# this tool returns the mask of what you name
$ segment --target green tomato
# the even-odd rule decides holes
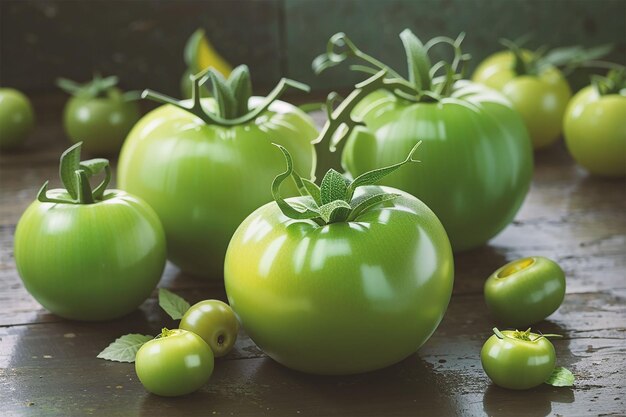
[[[271,200],[269,186],[277,173],[276,167],[281,165],[281,157],[271,142],[282,144],[292,152],[297,170],[308,178],[315,170],[315,152],[311,141],[318,135],[311,119],[292,105],[275,100],[266,111],[248,123],[232,126],[209,125],[193,114],[172,105],[161,106],[142,118],[129,134],[120,155],[118,177],[121,188],[141,197],[151,205],[160,217],[166,232],[170,260],[184,271],[196,275],[219,277],[229,240],[239,224],[255,209]],[[217,106],[212,98],[202,99],[204,107],[214,112]],[[254,97],[250,102],[251,109],[260,104],[261,98]],[[291,187],[291,193],[295,193],[295,187]]]
[[[500,91],[511,101],[514,107],[521,115],[528,130],[534,149],[545,148],[553,143],[560,137],[562,130],[562,123],[566,107],[572,95],[568,82],[560,71],[555,67],[548,67],[536,75],[518,75],[513,71],[514,57],[510,51],[501,51],[487,58],[478,66],[473,75],[472,80]],[[526,51],[525,56],[531,56],[530,52]]]
[[[222,357],[229,353],[235,345],[239,328],[239,323],[230,306],[223,302],[218,300],[204,300],[193,305],[184,315],[181,320],[179,327],[192,332],[200,336],[211,348],[216,357]]]
[[[8,88],[0,88],[0,150],[8,150],[19,146],[33,129],[34,123],[34,114],[32,106],[30,102],[26,96],[17,90]]]
[[[495,384],[504,388],[521,390],[533,388],[545,382],[550,376],[554,370],[556,357],[554,346],[547,338],[535,333],[514,331],[498,331],[499,335],[493,334],[485,343],[481,351],[481,361],[484,371]]]
[[[485,282],[484,293],[486,304],[498,321],[508,326],[520,327],[530,325],[543,320],[556,311],[564,299],[566,287],[565,276],[563,271],[558,264],[544,257],[537,256],[517,260],[509,263],[494,272]]]
[[[453,94],[437,103],[424,102],[414,103],[399,98],[387,91],[377,91],[366,97],[354,110],[355,115],[363,120],[368,130],[357,130],[349,137],[342,155],[343,166],[354,177],[364,172],[399,161],[419,141],[423,141],[420,151],[421,164],[395,172],[380,183],[409,192],[420,199],[434,211],[444,225],[454,250],[465,250],[484,244],[511,222],[527,194],[532,176],[532,150],[523,122],[504,97],[492,90],[467,82],[456,82]]]
[[[146,343],[138,350],[135,360],[135,368],[137,376],[147,391],[160,396],[176,396],[185,395],[197,390],[207,383],[211,376],[214,368],[214,357],[210,348],[202,338],[192,332],[180,329],[170,330],[164,329],[160,336]]]
[[[140,111],[137,102],[125,100],[119,89],[110,89],[105,97],[89,97],[73,96],[67,103],[64,110],[64,127],[72,143],[83,142],[83,148],[90,154],[114,155],[118,153],[128,133],[140,117]]]
[[[65,204],[35,201],[28,208],[20,219],[16,229],[14,254],[18,271],[26,288],[41,305],[51,312],[65,318],[90,321],[108,320],[126,315],[134,310],[149,297],[159,281],[165,265],[166,250],[164,232],[154,211],[143,201],[122,191],[108,190],[102,201],[92,204]],[[54,189],[47,193],[53,198],[64,198],[68,196],[66,190]]]
[[[353,221],[332,223],[322,226],[311,220],[294,220],[285,216],[274,201],[255,210],[238,228],[229,245],[224,268],[225,285],[229,301],[249,336],[266,354],[287,367],[314,374],[353,374],[382,368],[402,360],[417,351],[433,333],[443,317],[451,295],[454,269],[451,248],[444,229],[434,213],[423,203],[407,193],[387,187],[365,186],[356,189],[354,201],[383,192],[399,194],[396,198],[375,205],[360,213]],[[306,196],[286,199],[291,204],[307,204]]]
[[[564,134],[567,147],[576,161],[594,175],[612,177],[626,176],[626,93],[602,95],[592,86],[588,86],[580,91],[574,96],[566,110],[564,122]]]

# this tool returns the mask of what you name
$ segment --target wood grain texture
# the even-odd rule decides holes
[[[607,181],[590,178],[572,162],[561,144],[536,155],[536,170],[530,194],[515,221],[487,246],[457,255],[454,293],[446,316],[437,331],[418,353],[390,368],[368,374],[345,377],[319,377],[291,371],[268,359],[242,331],[234,352],[217,361],[212,381],[198,392],[184,398],[166,399],[147,394],[135,376],[133,365],[96,360],[96,354],[117,337],[130,332],[156,334],[162,326],[176,326],[157,306],[156,293],[136,312],[120,320],[96,324],[69,322],[46,312],[24,291],[12,257],[13,233],[20,214],[32,200],[41,183],[48,178],[57,181],[57,158],[66,145],[54,115],[58,113],[57,99],[35,101],[42,118],[26,149],[0,157],[0,416],[257,416],[286,416],[529,415],[623,415],[626,411],[626,306],[626,181]],[[575,388],[540,387],[526,392],[513,392],[493,387],[481,369],[479,351],[495,323],[485,307],[481,290],[486,277],[505,262],[529,255],[543,255],[558,261],[566,271],[568,287],[565,302],[555,314],[536,327],[544,332],[564,334],[563,340],[554,340],[559,364],[570,368],[577,377]],[[215,281],[192,279],[168,264],[161,284],[193,302],[208,298],[227,299],[217,271]]]

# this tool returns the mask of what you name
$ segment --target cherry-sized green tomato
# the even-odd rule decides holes
[[[528,130],[534,149],[545,148],[553,143],[560,137],[562,130],[562,122],[566,107],[572,95],[571,90],[567,81],[559,69],[552,66],[547,66],[535,73],[522,74],[515,71],[515,55],[509,51],[501,51],[487,58],[478,66],[473,75],[472,80],[500,91],[511,101],[514,107],[521,115]],[[526,59],[531,59],[532,53],[525,51],[522,55]]]
[[[544,257],[536,256],[521,259],[508,263],[493,273],[486,281],[484,287],[484,293],[486,304],[498,322],[511,327],[518,327],[527,326],[538,322],[546,318],[557,310],[565,297],[566,284],[564,272],[557,263]]]
[[[321,188],[305,183],[311,194],[284,200],[275,192],[276,200],[257,209],[239,227],[231,240],[226,257],[224,276],[228,299],[247,333],[268,356],[290,368],[314,374],[353,374],[382,368],[400,361],[417,351],[431,336],[442,319],[451,295],[454,268],[451,248],[443,227],[432,211],[418,199],[398,189],[368,185],[380,178],[357,179],[349,186],[347,180],[337,172],[331,170],[324,177]],[[276,179],[282,181],[290,174],[284,173]]]
[[[66,189],[47,190],[47,183],[41,188],[37,200],[30,205],[20,219],[15,233],[14,252],[17,269],[26,288],[36,300],[51,312],[65,318],[89,321],[109,320],[128,314],[148,298],[158,283],[165,265],[166,250],[164,232],[156,214],[145,202],[123,191],[105,189],[110,177],[108,160],[96,159],[80,162],[80,144],[76,144],[64,153],[61,159],[61,177]],[[92,191],[88,178],[105,170],[105,180]]]
[[[15,148],[22,144],[24,140],[34,127],[34,114],[32,106],[30,102],[26,96],[17,90],[9,88],[0,88],[0,150],[7,150]]]
[[[523,332],[506,330],[501,332],[494,328],[495,333],[486,341],[481,351],[481,361],[484,371],[495,384],[504,388],[520,390],[529,389],[542,384],[549,378],[555,367],[556,356],[553,344],[544,336],[527,331]]]
[[[216,357],[222,357],[229,353],[235,345],[239,328],[239,323],[233,311],[228,304],[218,300],[205,300],[195,304],[184,314],[178,327],[190,331],[200,336],[211,348]]]
[[[97,78],[82,86],[67,80],[59,80],[59,86],[74,96],[65,105],[63,118],[65,130],[72,143],[83,142],[83,149],[90,154],[112,156],[117,155],[128,133],[140,117],[140,110],[136,101],[129,100],[127,95],[114,86],[117,84],[117,77]]]
[[[266,98],[250,97],[251,90],[241,87],[249,75],[246,67],[238,67],[227,83],[215,72],[210,73],[219,87],[213,94],[223,99],[204,98],[191,108],[193,101],[172,102],[156,109],[141,119],[129,134],[120,155],[118,177],[121,188],[146,200],[160,217],[166,231],[169,259],[186,273],[220,279],[228,243],[237,226],[255,209],[271,200],[271,194],[268,188],[281,162],[281,157],[271,143],[275,142],[285,146],[293,153],[297,169],[309,179],[315,170],[315,150],[311,143],[317,132],[310,117],[288,103],[275,100],[287,85],[302,86],[290,81],[282,81],[281,86]],[[160,101],[162,96],[149,91],[143,93],[148,97]],[[220,95],[238,97],[238,101],[228,101]],[[193,81],[198,85],[201,77]],[[295,186],[290,192],[295,194]]]
[[[564,126],[564,134],[567,147],[576,161],[594,175],[610,177],[621,177],[626,175],[626,77],[620,83],[614,82],[613,86],[605,89],[598,85],[594,85],[584,88],[573,97],[565,113]]]
[[[211,376],[214,368],[214,357],[211,349],[201,337],[191,332],[180,329],[171,330],[163,329],[162,333],[156,338],[142,345],[136,354],[135,363],[136,374],[147,391],[160,396],[179,396],[188,394],[197,390],[207,383]]]

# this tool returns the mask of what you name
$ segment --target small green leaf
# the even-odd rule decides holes
[[[143,344],[153,339],[153,336],[138,334],[128,334],[118,338],[97,355],[97,358],[113,361],[131,363],[135,361],[136,354]]]
[[[545,381],[546,384],[558,387],[569,387],[574,385],[575,378],[571,371],[563,367],[556,367],[550,377]]]
[[[345,177],[334,169],[329,169],[322,179],[320,190],[321,204],[323,205],[328,204],[336,200],[345,200],[349,182]]]
[[[338,199],[323,205],[319,208],[319,212],[324,222],[328,223],[332,223],[346,220],[350,212],[351,206],[347,202]]]
[[[82,86],[79,84],[71,80],[63,78],[58,78],[56,81],[56,85],[67,93],[71,95],[75,95],[81,90]]]
[[[429,90],[431,87],[431,81],[429,72],[431,67],[431,63],[427,51],[421,41],[413,33],[410,29],[406,29],[401,32],[400,37],[404,47],[407,59],[409,75],[409,81],[419,90]]]
[[[94,203],[93,193],[90,184],[89,179],[85,170],[80,169],[75,171],[76,182],[78,186],[78,202],[81,204],[90,204]]]
[[[399,163],[364,173],[359,176],[349,184],[347,192],[347,198],[351,200],[355,190],[361,186],[370,185],[374,184],[386,176],[397,170],[397,169],[410,162],[419,162],[413,159],[413,155],[422,142],[420,141],[412,148],[405,160]]]
[[[249,110],[248,103],[252,93],[252,87],[249,70],[246,65],[238,65],[231,73],[227,83],[234,97],[236,104],[235,117],[239,117],[245,115]]]
[[[355,199],[350,203],[353,208],[348,217],[346,221],[352,221],[358,217],[362,213],[372,207],[383,202],[391,200],[396,198],[400,196],[399,194],[390,194],[382,192],[383,193],[376,194],[359,199]]]
[[[78,185],[75,172],[79,169],[82,141],[69,148],[61,155],[59,173],[61,180],[69,195],[74,199],[78,199]]]
[[[181,319],[190,307],[189,303],[181,297],[166,289],[160,287],[159,292],[159,305],[172,319],[177,320]]]

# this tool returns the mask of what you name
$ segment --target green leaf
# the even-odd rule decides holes
[[[546,384],[558,387],[569,387],[574,385],[575,378],[571,371],[563,367],[556,367],[550,377],[545,381]]]
[[[159,305],[172,319],[177,320],[181,319],[190,307],[189,303],[181,297],[166,289],[160,287],[159,292]]]
[[[190,37],[185,45],[184,52],[184,60],[188,68],[190,68],[192,73],[199,72],[203,68],[197,68],[197,62],[196,57],[198,44],[204,35],[204,29],[196,29]]]
[[[323,205],[319,208],[319,212],[324,222],[329,223],[337,222],[346,220],[351,210],[351,206],[346,202],[342,200],[337,199]]]
[[[410,29],[406,29],[401,32],[400,37],[404,47],[407,59],[409,75],[409,81],[419,90],[429,90],[431,87],[431,79],[429,73],[431,67],[431,63],[427,51],[421,41],[414,35]]]
[[[362,213],[372,207],[383,202],[391,200],[396,198],[400,196],[399,194],[390,194],[382,192],[383,193],[376,194],[362,198],[353,200],[354,201],[350,203],[353,208],[348,217],[346,221],[352,221],[358,217]]]
[[[237,117],[236,115],[237,103],[234,95],[222,74],[212,68],[208,72],[213,88],[213,95],[218,105],[218,112],[221,117],[225,119],[231,119]]]
[[[97,358],[113,361],[131,363],[135,361],[136,354],[143,344],[153,339],[153,336],[138,334],[128,334],[118,338],[97,355]]]
[[[227,83],[234,97],[236,104],[236,118],[245,115],[249,110],[248,103],[252,93],[252,87],[249,70],[246,65],[240,65],[232,71]]]
[[[345,177],[334,169],[329,169],[322,180],[320,189],[321,203],[323,205],[330,203],[336,200],[345,200],[349,182]]]
[[[80,84],[68,79],[64,78],[58,78],[56,81],[56,85],[67,93],[71,95],[75,95],[80,91],[82,87]]]
[[[89,178],[85,170],[80,169],[75,171],[76,182],[78,189],[78,202],[81,204],[90,204],[94,203],[93,193],[90,185]]]
[[[360,186],[370,185],[374,184],[386,176],[392,173],[404,165],[410,162],[419,162],[413,159],[414,154],[421,143],[421,140],[412,148],[405,160],[399,163],[364,173],[359,176],[349,184],[347,192],[347,199],[351,200],[355,190]]]
[[[61,155],[59,173],[61,180],[69,195],[74,199],[78,199],[78,187],[77,178],[75,172],[79,169],[80,161],[80,157],[82,142],[79,142],[69,148]]]
[[[283,181],[291,176],[293,172],[293,162],[290,153],[281,145],[274,143],[275,146],[279,148],[284,155],[287,167],[286,171],[276,176],[272,183],[271,189],[273,198],[283,214],[289,218],[302,220],[319,218],[320,214],[316,210],[308,209],[308,208],[303,211],[300,211],[290,205],[280,196],[280,187]]]

